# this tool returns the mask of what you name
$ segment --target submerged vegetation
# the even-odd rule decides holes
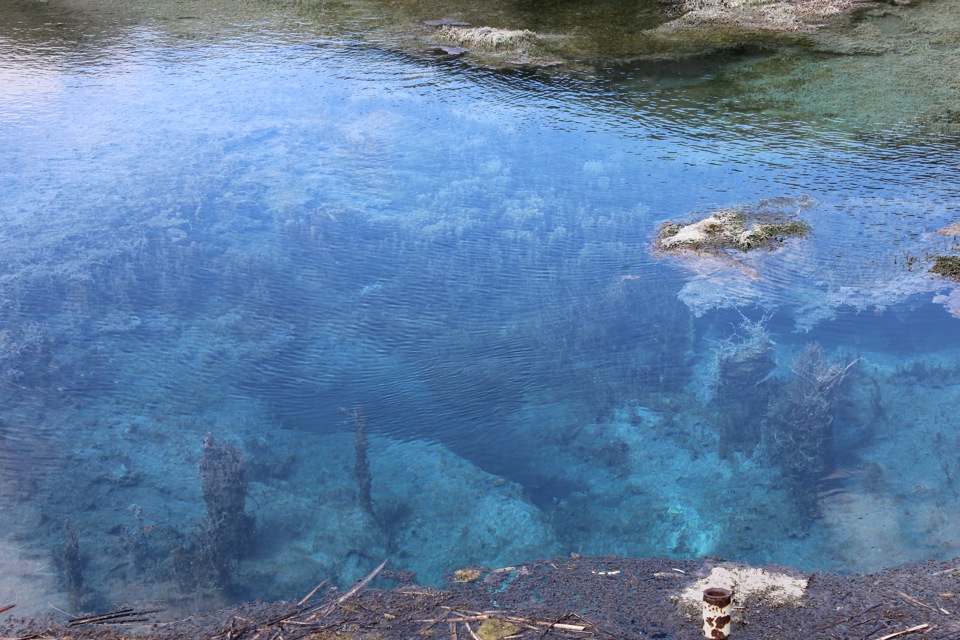
[[[765,443],[767,454],[782,469],[801,517],[815,514],[818,502],[818,482],[834,471],[836,409],[844,393],[843,384],[849,381],[851,371],[859,360],[854,360],[845,365],[827,362],[819,343],[808,343],[794,359],[791,371],[793,375],[778,387],[766,415]]]

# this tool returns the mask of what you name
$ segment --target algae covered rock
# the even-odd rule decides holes
[[[483,26],[479,27],[474,27],[451,25],[441,25],[435,35],[438,40],[451,42],[458,45],[486,50],[504,50],[521,48],[530,43],[536,38],[536,34],[529,30],[510,30]]]
[[[953,247],[946,247],[947,255],[932,252],[927,255],[927,259],[932,259],[933,263],[929,269],[929,273],[939,276],[947,280],[960,283],[960,255],[955,255],[957,239],[960,235],[960,222],[956,222],[934,231],[935,235],[953,238]]]
[[[955,282],[960,282],[960,256],[942,256],[936,256],[929,272]]]
[[[678,252],[719,253],[731,249],[743,252],[759,249],[771,249],[781,245],[789,238],[806,236],[811,230],[810,226],[792,215],[760,208],[753,210],[747,207],[734,207],[718,211],[706,217],[690,223],[668,222],[661,225],[655,244],[656,249],[666,252]]]

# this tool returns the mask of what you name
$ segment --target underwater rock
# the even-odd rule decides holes
[[[661,224],[653,246],[655,257],[671,256],[681,259],[684,267],[699,276],[686,284],[678,296],[697,317],[711,309],[745,307],[759,302],[764,307],[767,301],[762,300],[762,288],[750,281],[761,281],[761,268],[772,264],[762,256],[776,249],[786,249],[787,239],[804,237],[810,233],[812,227],[797,218],[799,213],[814,203],[809,197],[761,200],[755,203],[721,209],[692,222],[670,221]]]
[[[471,50],[464,47],[448,45],[438,45],[431,50],[436,52],[452,56],[459,56],[469,52]]]
[[[417,573],[422,583],[442,584],[444,575],[459,566],[504,566],[524,557],[541,556],[558,548],[558,543],[542,512],[524,499],[519,485],[485,472],[439,444],[415,441],[411,442],[388,442],[371,461],[375,477],[391,478],[391,482],[375,487],[374,496],[394,546],[405,559],[403,565]]]
[[[303,572],[301,579],[307,579],[307,576],[333,575],[339,585],[348,585],[365,575],[384,558],[388,556],[390,542],[388,533],[378,521],[357,505],[317,504],[317,517],[313,524],[314,535],[310,547],[299,549],[295,547],[282,551],[284,565],[294,567]],[[307,551],[308,555],[298,558],[298,552]]]
[[[810,38],[812,52],[849,56],[872,56],[881,55],[892,50],[893,46],[889,39],[877,25],[870,23],[861,23],[850,29],[841,29],[825,30],[815,38]]]
[[[99,333],[106,335],[129,333],[137,329],[142,323],[141,318],[134,314],[119,310],[115,310],[108,313],[95,323],[96,328]]]
[[[291,498],[289,487],[263,486],[256,495],[259,521],[272,524],[262,529],[262,546],[275,550],[246,559],[234,574],[234,583],[249,583],[260,573],[259,586],[270,581],[270,593],[280,597],[315,586],[318,576],[331,576],[339,586],[348,586],[388,557],[393,571],[415,573],[419,584],[443,585],[445,576],[462,567],[504,566],[526,557],[556,553],[559,545],[544,515],[524,498],[520,486],[488,473],[441,445],[422,441],[396,441],[370,433],[369,466],[373,478],[371,499],[376,508],[375,516],[365,510],[359,502],[355,471],[355,433],[325,434],[322,440],[323,451],[308,468],[303,467],[291,478],[306,490]]]
[[[835,243],[848,232],[836,211],[844,211],[854,216],[867,205],[884,212],[894,210],[898,204],[890,200],[864,201],[853,200],[838,207],[806,198],[791,199],[745,204],[748,215],[763,219],[768,213],[790,221],[799,207],[802,219],[816,230],[817,238],[788,239],[771,247],[773,251],[743,251],[732,248],[721,250],[658,250],[655,242],[653,256],[674,261],[691,275],[677,296],[697,318],[715,310],[756,308],[764,313],[788,313],[798,332],[805,332],[849,309],[880,314],[917,296],[940,294],[945,288],[944,280],[930,277],[927,264],[933,255],[953,252],[948,246],[932,246],[930,234],[908,249],[906,261],[883,242],[875,242],[869,268],[865,268],[863,255],[838,250],[825,262],[822,246]],[[666,222],[678,229],[689,222]]]

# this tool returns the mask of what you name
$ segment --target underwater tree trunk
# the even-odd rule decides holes
[[[712,406],[719,437],[719,454],[724,460],[737,451],[749,456],[761,441],[764,412],[761,408],[768,406],[770,392],[768,378],[776,366],[774,351],[775,344],[770,338],[765,327],[765,318],[755,322],[744,319],[735,336],[722,342],[716,351],[716,378]]]
[[[369,442],[366,435],[366,419],[361,407],[355,407],[352,412],[355,428],[355,449],[356,453],[355,470],[355,475],[359,491],[359,499],[362,509],[371,516],[373,515],[373,507],[371,494],[372,478],[370,469],[368,453],[369,449]]]
[[[209,434],[203,439],[203,453],[199,463],[203,497],[207,508],[207,516],[202,528],[196,534],[190,546],[176,549],[170,554],[175,574],[180,584],[185,590],[206,589],[222,590],[230,586],[233,563],[252,551],[256,519],[245,511],[248,483],[246,463],[240,451],[232,445],[219,443]]]

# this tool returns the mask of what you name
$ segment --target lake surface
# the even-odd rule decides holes
[[[908,89],[871,94],[841,80],[896,62],[883,73],[910,75],[919,52],[901,42],[888,12],[860,23],[889,36],[884,51],[838,57],[801,46],[583,66],[489,68],[412,45],[371,8],[343,7],[341,24],[297,5],[223,2],[198,17],[104,3],[88,14],[68,4],[19,2],[0,11],[0,500],[0,607],[16,602],[21,615],[108,609],[127,601],[191,609],[256,598],[300,598],[324,578],[346,587],[380,563],[437,586],[456,568],[505,565],[573,553],[684,558],[704,556],[842,572],[864,571],[960,553],[960,417],[960,289],[927,272],[935,256],[956,253],[955,239],[933,232],[960,220],[960,169],[950,95],[929,72]],[[691,221],[732,206],[804,220],[813,232],[768,251],[677,257],[653,250],[661,223]],[[947,61],[960,49],[955,41],[941,41]]]

